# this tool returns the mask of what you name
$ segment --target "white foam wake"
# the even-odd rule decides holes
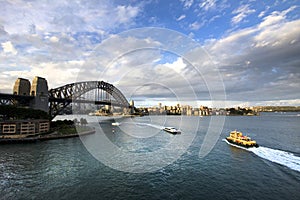
[[[289,168],[297,171],[300,172],[300,157],[296,156],[293,154],[285,151],[273,149],[261,146],[257,148],[246,148],[236,145],[230,143],[225,139],[222,140],[231,145],[245,150],[253,152],[255,154],[260,157],[270,161],[273,162],[289,167]]]
[[[165,127],[158,125],[147,123],[135,123],[138,125],[143,125],[152,127],[158,129],[162,129]]]
[[[122,124],[131,124],[139,126],[147,126],[152,127],[158,129],[162,129],[165,127],[158,125],[148,123],[134,122],[125,122]]]
[[[260,147],[256,148],[252,148],[246,149],[252,152],[258,156],[267,160],[283,165],[289,167],[289,168],[300,172],[300,157],[298,157],[291,153],[280,150],[273,149],[265,147]]]

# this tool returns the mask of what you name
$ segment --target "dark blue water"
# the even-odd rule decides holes
[[[91,148],[97,147],[97,138],[101,138],[100,133],[81,138],[74,138],[49,141],[32,144],[0,145],[0,199],[296,199],[300,199],[300,132],[300,117],[295,113],[264,113],[260,116],[242,117],[227,117],[221,135],[210,153],[203,158],[199,158],[199,152],[209,124],[210,117],[204,117],[200,119],[196,117],[187,117],[183,120],[177,117],[167,117],[163,123],[165,125],[174,125],[178,122],[185,122],[177,125],[183,130],[182,135],[171,135],[159,130],[161,123],[155,123],[156,119],[139,118],[127,120],[119,127],[113,127],[110,122],[101,124],[105,137],[114,145],[126,152],[139,154],[153,152],[158,149],[162,150],[173,141],[177,142],[174,151],[183,150],[183,154],[171,164],[152,172],[144,173],[140,172],[136,173],[126,172],[126,166],[132,166],[139,168],[142,164],[127,158],[128,163],[124,163],[124,171],[115,170],[107,166],[116,161],[110,159],[104,164],[90,154]],[[233,129],[239,130],[256,140],[261,147],[252,152],[230,146],[221,140]],[[184,145],[175,140],[179,138],[186,139],[185,135],[193,135],[191,144],[185,149]],[[166,155],[158,155],[156,161],[170,158]],[[149,167],[146,163],[154,161],[145,156],[145,168]],[[195,126],[199,121],[199,128],[192,134]],[[112,159],[121,159],[116,155],[112,155]],[[96,146],[84,146],[90,142]],[[104,155],[109,152],[102,148]],[[133,121],[140,124],[133,126]],[[129,130],[136,133],[128,134]],[[143,134],[137,133],[143,130]]]

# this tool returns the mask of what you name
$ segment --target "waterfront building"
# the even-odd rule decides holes
[[[188,108],[186,112],[187,117],[188,116],[192,116],[193,114],[193,110],[190,108]]]
[[[48,132],[50,129],[50,122],[47,120],[15,120],[13,121],[0,121],[0,138],[23,138],[32,135]]]
[[[199,110],[200,109],[196,108],[195,107],[193,115],[195,116],[199,116],[200,114]]]
[[[158,103],[158,106],[161,110],[162,106],[162,103]]]
[[[193,108],[192,106],[188,105],[182,105],[178,104],[175,106],[166,106],[168,105],[161,106],[161,103],[159,103],[158,106],[150,107],[140,108],[141,110],[153,115],[159,115],[163,114],[170,115],[178,115],[197,116],[201,116],[222,115],[231,115],[230,110],[236,110],[233,108],[229,109],[221,108],[210,108],[206,106],[201,106],[197,108]],[[259,113],[254,111],[253,112],[253,108],[237,108],[242,112],[238,115],[259,115]],[[161,107],[161,108],[158,107],[162,106]]]
[[[210,112],[208,107],[204,106],[200,106],[200,107],[199,111],[200,109],[199,113],[201,116],[205,116],[210,115]]]

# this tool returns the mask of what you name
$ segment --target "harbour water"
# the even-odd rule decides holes
[[[207,132],[211,117],[165,116],[163,124],[158,116],[149,116],[126,119],[117,119],[121,126],[112,126],[110,121],[100,123],[102,132],[84,137],[40,142],[29,144],[12,144],[0,146],[0,199],[279,199],[300,199],[300,120],[299,113],[263,113],[259,116],[236,116],[226,117],[224,126],[219,138],[209,153],[204,157],[199,157],[199,152]],[[245,150],[230,146],[222,140],[234,129],[240,130],[245,134],[256,140],[260,147],[256,149]],[[181,152],[175,155],[168,165],[156,169],[157,163],[149,159],[148,154],[161,149],[161,153],[155,156],[156,161],[164,161],[174,154],[162,153],[166,150]],[[117,152],[112,153],[103,146],[99,147],[101,138],[105,138],[124,152],[128,152],[125,163]],[[161,130],[162,125],[178,125],[183,133],[179,135],[171,135]],[[130,159],[130,155],[138,154],[148,155],[137,159]],[[141,171],[144,164],[145,170],[149,169],[150,161],[153,165],[149,172]],[[124,167],[116,166],[116,162],[123,163]],[[101,149],[100,157],[94,154]],[[131,166],[138,171],[127,170]],[[189,141],[183,144],[179,141]],[[111,155],[106,157],[101,155]],[[106,158],[102,162],[101,158]]]

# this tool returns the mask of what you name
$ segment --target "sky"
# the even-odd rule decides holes
[[[0,0],[0,93],[11,93],[15,80],[20,77],[32,80],[36,75],[48,79],[49,90],[73,82],[93,80],[103,80],[113,84],[122,91],[126,98],[135,100],[137,105],[148,105],[160,102],[167,104],[178,102],[182,104],[205,104],[211,106],[226,104],[226,106],[285,105],[300,106],[300,0],[267,0],[263,1],[255,0],[244,1],[224,0],[131,0],[127,1],[115,0],[84,0],[80,1],[52,0]]]

